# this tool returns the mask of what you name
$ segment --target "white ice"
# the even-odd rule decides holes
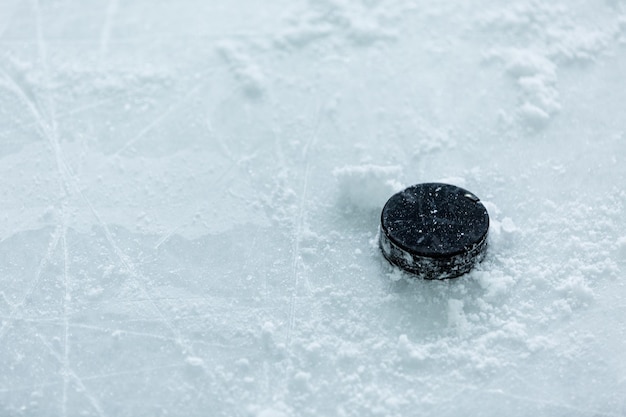
[[[625,416],[626,408],[626,0],[566,1],[255,0],[0,0],[0,417],[25,416],[238,416],[261,417],[320,416]],[[375,241],[382,203],[400,187],[438,179],[465,187],[484,200],[492,219],[488,257],[475,271],[459,279],[442,282],[415,281],[385,263]]]

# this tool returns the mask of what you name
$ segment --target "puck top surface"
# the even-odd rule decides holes
[[[489,218],[486,208],[473,193],[456,186],[440,183],[425,183],[412,186],[392,196],[384,206],[381,216],[381,229],[391,241],[411,254],[433,258],[446,258],[464,253],[483,240],[488,232]]]

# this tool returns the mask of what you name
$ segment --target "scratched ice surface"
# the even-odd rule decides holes
[[[626,1],[534,1],[285,0],[266,2],[247,0],[126,1],[4,0],[0,2],[0,416],[472,416],[626,416],[626,116]],[[464,186],[482,197],[492,216],[488,257],[474,272],[450,282],[412,281],[386,264],[375,245],[379,212],[387,197],[405,185],[437,179]]]

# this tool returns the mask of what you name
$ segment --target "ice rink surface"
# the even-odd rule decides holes
[[[245,0],[126,1],[1,0],[0,11],[0,416],[228,416],[271,417],[304,416],[547,416],[589,417],[626,416],[626,1],[563,1]],[[387,198],[405,185],[440,180],[465,187],[483,199],[492,219],[487,258],[475,271],[454,281],[414,281],[388,265],[375,245],[380,211]]]

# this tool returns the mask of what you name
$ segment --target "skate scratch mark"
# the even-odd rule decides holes
[[[580,412],[583,415],[588,416],[611,417],[619,417],[624,415],[607,412],[603,412],[596,410],[581,408],[565,404],[558,402],[529,397],[508,393],[498,389],[485,390],[486,393],[504,396],[510,398],[525,402],[529,402],[534,404],[538,404],[545,406],[560,408],[572,411]]]
[[[151,44],[155,42],[155,38],[167,38],[181,42],[190,42],[223,41],[226,39],[238,39],[245,40],[252,39],[256,41],[260,39],[275,40],[276,34],[272,32],[268,33],[262,32],[230,32],[220,31],[219,33],[207,34],[182,35],[165,31],[151,31],[149,35],[140,35],[120,37],[116,36],[114,40],[108,39],[108,44],[121,45]],[[46,41],[50,44],[65,45],[87,45],[90,47],[94,47],[94,43],[98,43],[95,47],[98,48],[100,40],[96,41],[92,38],[79,39],[77,38],[56,38],[50,38]],[[0,39],[0,45],[32,45],[34,41],[26,39]],[[91,13],[83,12],[81,16],[97,18],[102,16],[102,11],[94,8]],[[2,33],[2,28],[0,28],[0,36]],[[14,3],[19,4],[19,0]]]
[[[114,102],[125,98],[121,96],[115,96],[101,99],[61,112],[57,112],[56,116],[58,120],[73,116]],[[1,131],[0,132],[1,135],[7,135],[22,129],[40,125],[40,120],[33,120],[35,121],[28,122],[14,123],[15,127]],[[4,75],[11,85],[7,86],[11,90],[16,91],[15,86],[19,84],[3,70],[0,67],[0,73]],[[126,93],[134,93],[140,91],[142,87],[133,87],[131,86],[126,88]],[[28,96],[32,96],[32,94],[25,94]],[[25,104],[29,101],[27,98]],[[34,101],[34,99],[29,100]]]
[[[222,171],[218,177],[213,180],[211,184],[211,188],[217,188],[217,186],[221,184],[221,183],[234,168],[238,165],[236,160],[233,160],[228,166],[225,170]]]
[[[7,298],[4,292],[0,291],[0,300],[7,304],[9,307],[13,308],[14,306],[12,302]],[[0,243],[4,241],[3,239]]]
[[[280,129],[281,121],[281,117],[278,113],[280,106],[280,101],[276,98],[272,89],[268,89],[267,95],[270,103],[272,124],[272,134],[274,141],[274,153],[278,159],[278,167],[285,169],[286,165],[286,161],[283,143],[281,142],[282,130]]]
[[[33,392],[38,389],[51,387],[55,387],[59,383],[55,381],[56,382],[38,383],[33,385],[17,386],[13,386],[10,388],[0,388],[0,393],[2,394],[7,393],[11,393],[23,391],[29,391]]]
[[[174,337],[170,337],[160,334],[156,334],[145,332],[140,332],[113,328],[93,325],[72,323],[69,327],[73,328],[96,331],[97,332],[107,333],[113,336],[115,334],[148,338],[164,341],[176,343],[176,339]],[[243,351],[249,351],[241,345],[230,345],[215,343],[210,343],[203,340],[196,340],[194,343],[209,347],[224,349],[228,350],[231,352],[238,348]],[[185,316],[185,318],[197,320],[215,318],[214,314],[209,315],[195,316]],[[59,323],[50,323],[54,326],[59,326]],[[132,320],[124,321],[124,323],[134,322]],[[83,377],[83,381],[87,378]],[[251,345],[250,348],[254,348]]]
[[[124,376],[129,376],[142,374],[149,373],[157,371],[173,369],[178,369],[187,366],[183,364],[177,363],[175,364],[165,365],[154,367],[144,368],[133,370],[117,372],[106,373],[89,376],[83,376],[82,379],[84,381],[94,380],[99,379],[112,378]]]
[[[79,190],[77,190],[93,214],[103,231],[106,239],[124,268],[128,271],[133,278],[135,284],[142,294],[150,304],[159,317],[162,324],[166,326],[171,333],[175,336],[176,342],[183,350],[186,353],[192,354],[194,356],[192,347],[187,344],[180,332],[167,318],[147,290],[143,282],[145,278],[136,270],[135,266],[121,250],[115,241],[108,227],[101,218],[99,214],[95,209],[88,198]]]
[[[43,137],[47,137],[49,128],[46,123],[39,109],[36,101],[29,92],[19,85],[17,81],[15,80],[0,67],[0,72],[7,82],[7,86],[26,106],[33,116],[37,127]]]
[[[150,298],[154,301],[178,301],[184,304],[193,301],[203,301],[207,303],[204,307],[210,306],[214,308],[228,298],[228,296],[217,296],[213,297],[209,296],[172,297],[153,297]],[[134,298],[132,299],[105,300],[88,303],[86,304],[90,306],[113,306],[130,304],[130,305],[150,302],[150,300],[146,298]],[[258,310],[262,310],[271,309],[271,307],[265,306],[259,306],[251,307],[245,306],[229,305],[228,308],[234,310],[239,308],[245,311],[251,308]],[[231,297],[236,299],[240,302],[245,301],[254,301],[257,297],[245,297]],[[23,320],[39,320],[48,322],[58,320],[53,318],[47,319],[37,319],[23,318]],[[285,299],[288,301],[290,297],[276,297],[276,300],[285,301]],[[138,318],[132,320],[142,320],[145,318]],[[190,317],[194,317],[198,314],[194,314]],[[178,316],[179,317],[187,317],[183,315]],[[373,298],[371,299],[375,300],[378,298]],[[355,299],[359,299],[357,296]]]
[[[150,296],[134,266],[127,257],[116,244],[108,227],[104,222],[90,201],[80,188],[78,179],[73,174],[65,162],[63,153],[58,140],[57,135],[56,123],[53,117],[50,128],[33,102],[25,94],[21,88],[13,82],[17,89],[16,93],[24,100],[39,122],[42,134],[48,141],[54,152],[59,173],[68,194],[73,190],[78,196],[82,198],[96,219],[99,225],[103,228],[107,241],[122,264],[130,273],[139,289],[151,304],[166,326],[176,336],[177,342],[185,351],[190,352],[192,351],[190,347],[185,345],[180,333],[164,315]],[[42,40],[40,51],[42,55],[42,61],[46,68],[45,51]],[[10,77],[9,81],[13,81]]]
[[[302,216],[304,215],[303,204],[308,180],[307,179],[309,171],[308,163],[305,169],[305,176],[303,190],[301,194],[301,199],[299,212],[295,230],[293,253],[291,271],[294,282],[290,301],[289,320],[289,324],[287,338],[287,346],[291,345],[293,329],[294,329],[296,316],[296,311],[297,293],[299,285],[300,247],[302,220]]]
[[[100,42],[98,56],[98,67],[101,67],[104,59],[107,53],[114,18],[117,12],[119,0],[109,0],[105,15],[105,19],[101,30],[100,37]]]
[[[64,339],[63,364],[64,368],[63,377],[62,408],[62,415],[67,417],[67,396],[69,381],[69,369],[71,369],[69,355],[70,351],[69,334],[69,314],[71,298],[71,292],[69,272],[68,270],[69,264],[66,235],[67,230],[65,224],[65,208],[62,213],[63,219],[63,232],[62,236],[63,258],[64,263],[63,272],[64,284],[65,290],[63,302],[64,330]]]
[[[225,157],[231,161],[235,160],[233,154],[220,134],[216,133],[211,120],[210,115],[206,121],[206,127],[210,137],[214,138],[218,145],[222,153]]]
[[[151,297],[143,283],[142,278],[136,270],[135,266],[121,250],[115,242],[109,229],[87,197],[81,190],[79,186],[79,181],[66,163],[58,138],[56,120],[54,116],[54,102],[48,96],[48,104],[50,112],[50,124],[47,124],[45,119],[32,100],[28,99],[23,90],[16,86],[18,94],[24,100],[40,123],[42,134],[46,139],[54,152],[61,183],[67,194],[75,193],[84,201],[103,230],[107,241],[122,264],[134,279],[134,283],[148,300],[155,311],[159,316],[161,321],[172,333],[176,337],[176,342],[184,351],[193,354],[193,350],[183,339],[178,329],[174,327]],[[45,47],[42,34],[43,32],[38,1],[34,1],[37,17],[40,60],[47,74],[48,67]],[[194,91],[193,89],[186,97],[190,96]]]
[[[103,230],[107,241],[120,261],[122,265],[130,274],[133,278],[135,284],[157,314],[160,322],[165,325],[175,338],[175,343],[183,349],[183,354],[189,354],[197,357],[192,346],[188,344],[187,340],[183,338],[181,333],[164,314],[148,291],[143,282],[145,278],[137,272],[134,265],[122,251],[116,243],[108,227],[104,222],[87,197],[77,188],[79,194],[90,209],[93,215]],[[193,389],[200,394],[195,386]]]
[[[177,340],[175,338],[169,337],[161,334],[157,334],[118,329],[107,327],[97,326],[95,325],[79,324],[74,323],[69,327],[108,333],[112,335],[116,333],[121,335],[125,335],[158,339],[165,341],[170,341],[174,342]]]
[[[61,238],[63,253],[63,283],[64,287],[63,304],[63,358],[58,358],[63,367],[63,379],[61,403],[61,413],[63,417],[67,417],[68,388],[71,368],[69,357],[70,348],[69,341],[69,305],[71,297],[68,268],[69,264],[68,260],[66,214],[65,192],[69,189],[69,180],[63,168],[68,169],[64,164],[58,138],[55,103],[49,93],[45,103],[49,112],[49,124],[45,122],[41,108],[36,114],[36,120],[40,121],[41,129],[53,150],[55,156],[58,174],[61,208],[61,218],[59,226],[61,230]],[[48,63],[46,46],[44,41],[42,15],[39,0],[34,0],[34,8],[36,19],[38,53],[45,75],[46,81],[50,82],[50,74]]]
[[[57,318],[34,318],[21,316],[21,317],[15,319],[16,323],[18,321],[22,322],[35,323],[47,323],[58,324],[59,319]],[[6,320],[10,320],[10,316],[0,316],[0,319]]]
[[[107,415],[104,411],[98,400],[87,388],[84,384],[82,380],[75,372],[72,368],[64,368],[64,374],[68,373],[68,378],[72,378],[77,385],[80,390],[84,393],[90,403],[100,417],[106,417]],[[36,333],[36,335],[42,342],[46,346],[49,351],[61,365],[65,367],[64,360],[54,349],[42,335]]]
[[[111,157],[114,157],[120,155],[139,141],[148,133],[151,131],[167,118],[172,113],[177,110],[191,98],[198,91],[205,86],[206,82],[201,82],[192,88],[179,100],[175,103],[171,105],[164,111],[158,115],[138,133],[112,154]]]
[[[271,105],[273,122],[272,131],[274,142],[274,153],[278,158],[279,175],[285,171],[286,171],[286,160],[282,142],[281,139],[281,130],[276,126],[279,126],[279,117],[277,110],[279,106],[273,94],[273,90],[269,89],[268,94]],[[269,296],[268,273],[263,273],[263,280],[264,300],[268,300]],[[269,392],[269,384],[268,369],[264,368],[265,375],[268,392]],[[291,326],[291,321],[289,325]]]
[[[124,268],[128,271],[133,279],[133,282],[146,300],[157,314],[160,322],[174,335],[176,343],[182,348],[184,354],[189,354],[196,356],[193,349],[182,336],[181,332],[167,318],[157,304],[148,291],[143,282],[145,278],[137,270],[135,266],[116,243],[107,225],[102,219],[87,196],[82,192],[78,186],[78,179],[71,175],[71,172],[67,172],[71,180],[71,186],[79,197],[81,197],[102,229],[107,241]]]
[[[87,381],[125,376],[131,376],[149,373],[157,371],[182,368],[186,366],[185,364],[177,363],[175,364],[158,366],[125,371],[99,374],[88,376],[82,376],[81,379],[83,382]],[[38,383],[33,385],[13,386],[10,388],[0,388],[0,394],[20,392],[21,391],[34,391],[38,389],[52,387],[53,387],[59,384],[56,382],[48,382],[44,383]]]
[[[16,319],[16,316],[21,308],[25,303],[27,299],[31,296],[37,287],[44,269],[50,261],[59,242],[61,233],[61,227],[57,227],[47,248],[46,254],[40,263],[37,271],[35,277],[28,288],[17,303],[12,309],[8,317],[6,323],[5,321],[0,329],[0,341],[1,341],[7,330]]]
[[[160,246],[170,239],[170,237],[174,235],[177,231],[181,229],[181,226],[180,226],[173,229],[162,237],[157,241],[154,247],[154,249],[159,249]]]
[[[296,313],[297,294],[300,278],[300,270],[301,262],[300,245],[302,237],[302,230],[304,226],[304,218],[306,214],[305,208],[307,196],[311,168],[309,154],[310,149],[316,142],[319,129],[321,107],[318,107],[314,129],[303,149],[302,157],[305,162],[304,176],[296,222],[292,262],[292,275],[294,278],[294,284],[291,297],[289,317],[289,324],[287,338],[287,345],[290,346],[295,325]],[[309,295],[312,291],[311,287],[307,276],[304,276],[305,284],[305,288]]]
[[[119,97],[112,97],[95,101],[64,112],[57,113],[57,119],[64,119],[68,117],[77,115],[84,112],[100,107],[115,101],[115,100],[119,100]],[[17,123],[19,122],[12,123],[15,127],[1,131],[0,130],[0,135],[10,135],[28,128],[39,126],[40,122],[36,120],[32,121]],[[0,70],[7,78],[8,77],[4,71]]]

